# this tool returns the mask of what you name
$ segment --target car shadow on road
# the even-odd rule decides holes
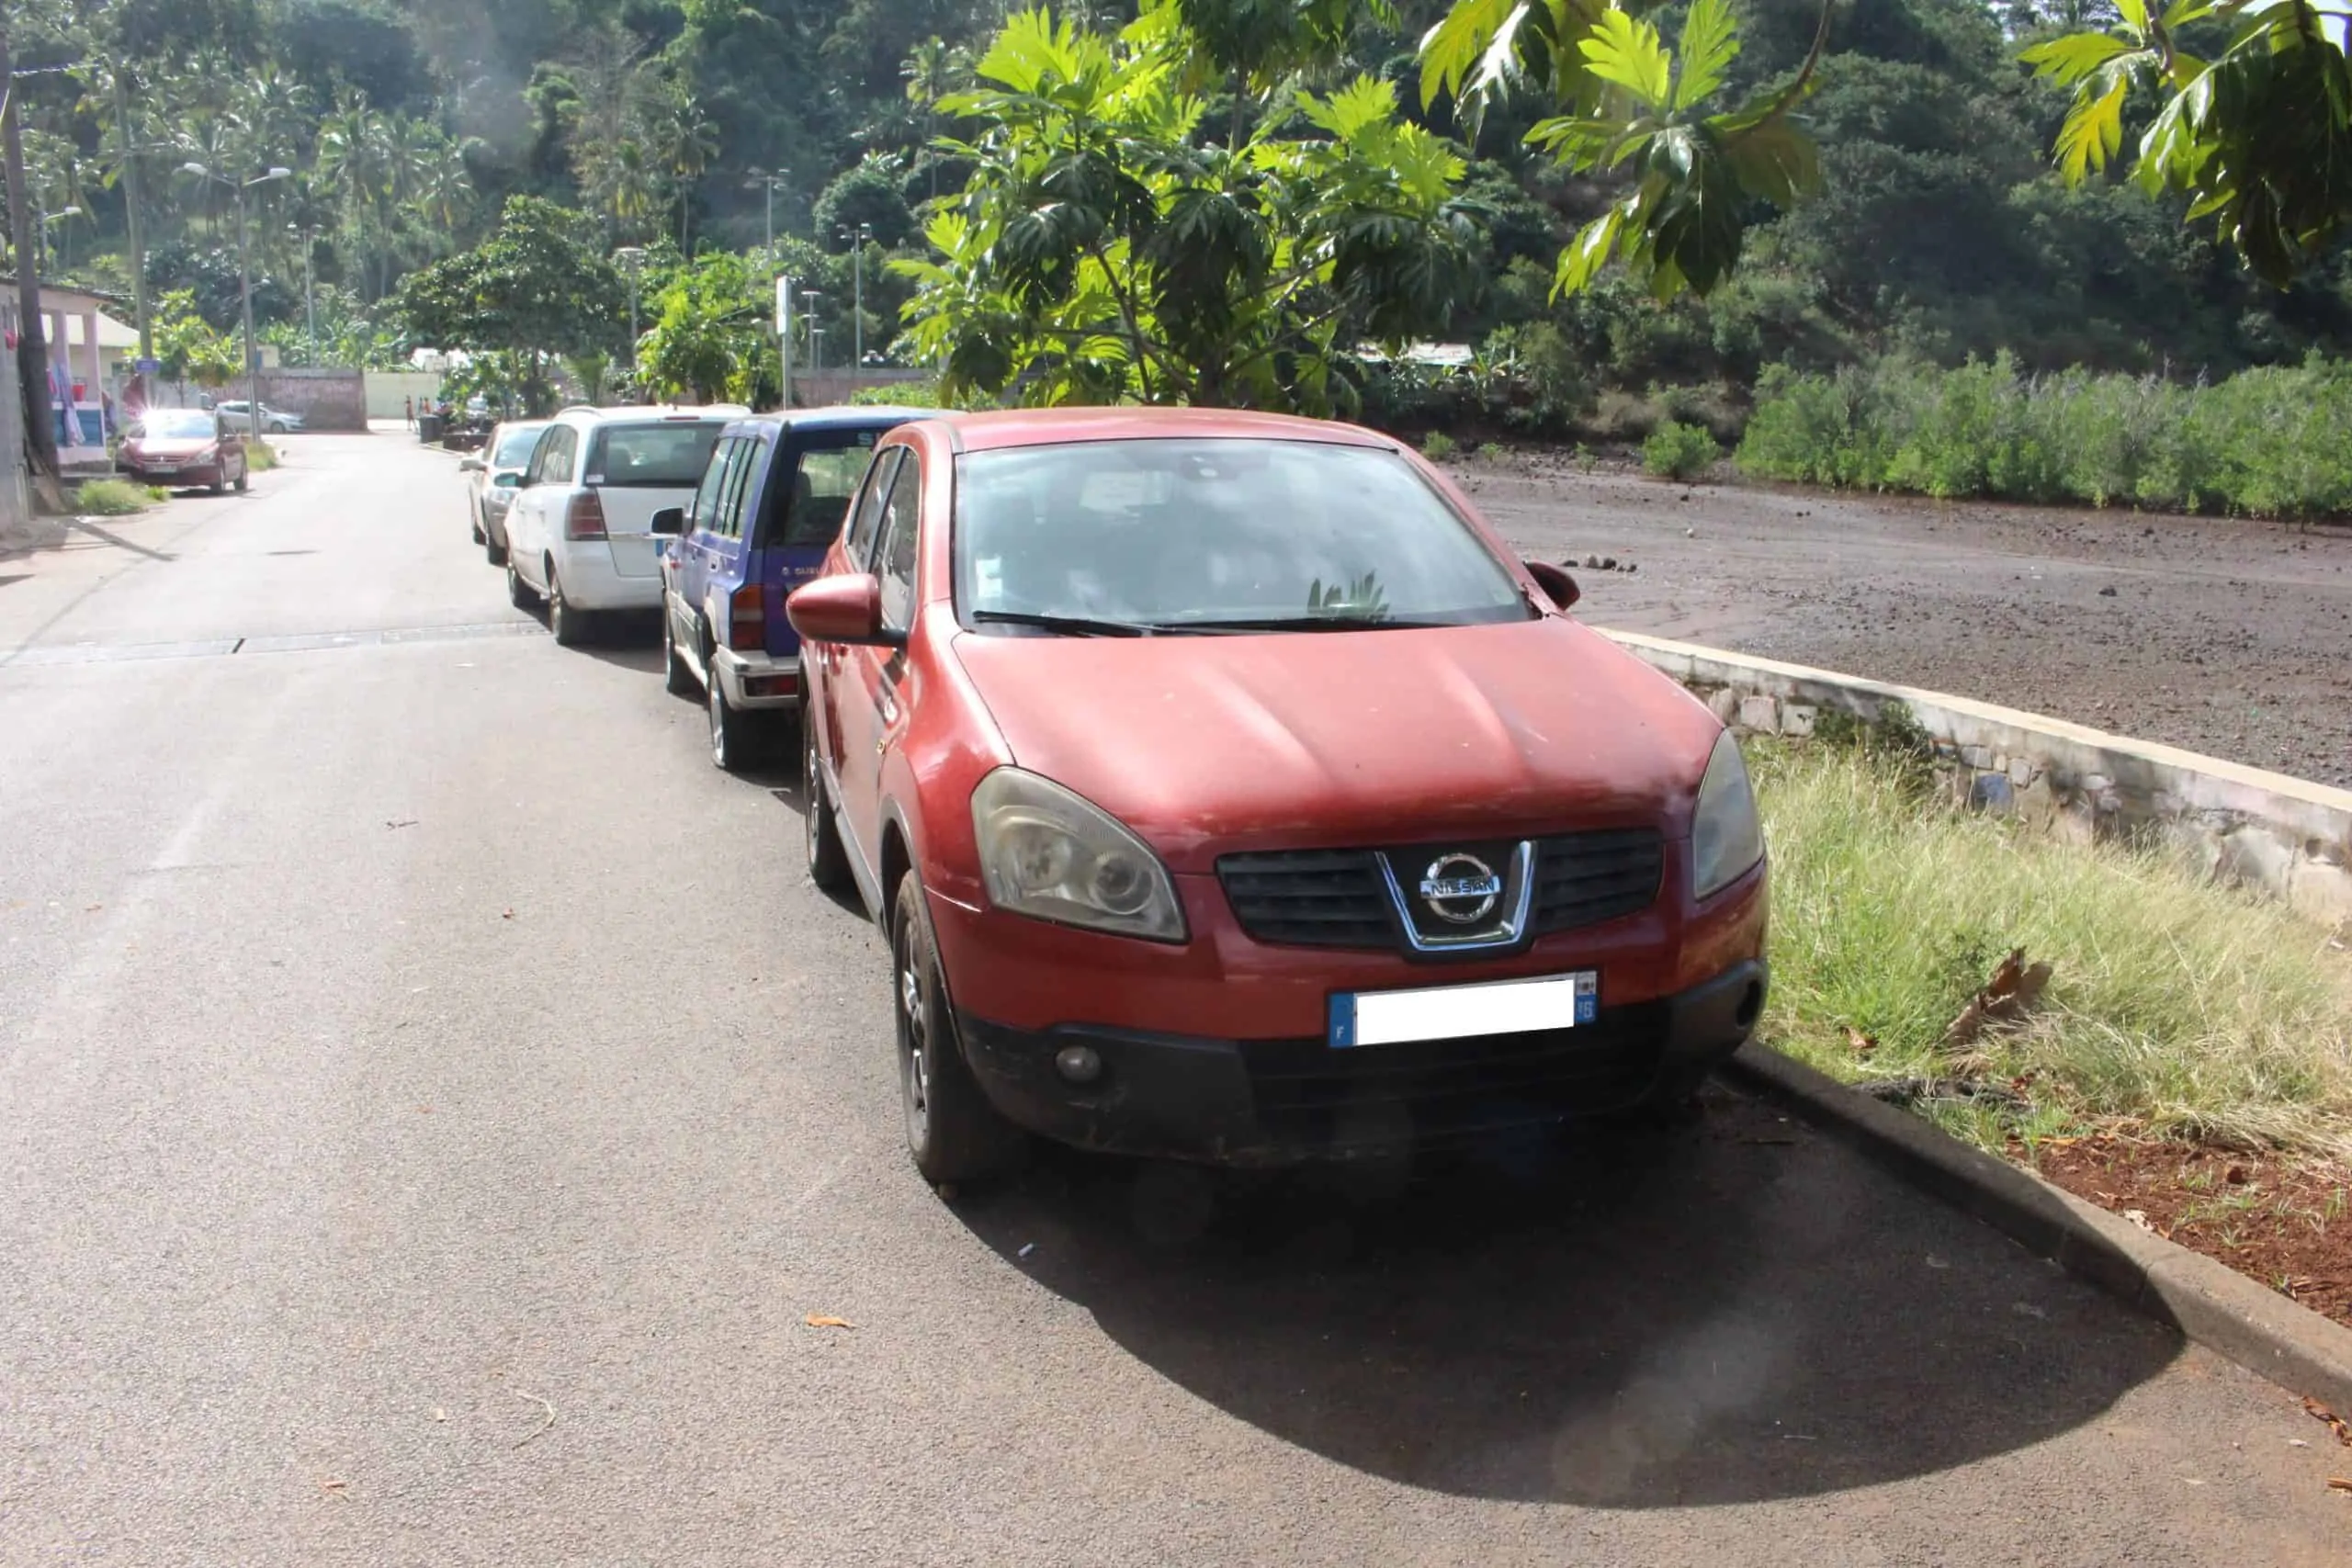
[[[1244,1183],[1168,1167],[1043,1151],[1024,1178],[958,1205],[964,1222],[1011,1263],[1088,1311],[1118,1345],[1190,1393],[1272,1435],[1370,1473],[1453,1495],[1627,1508],[1716,1505],[1810,1495],[1915,1477],[2023,1448],[2093,1419],[2174,1359],[2181,1341],[1762,1103],[1711,1089],[1703,1120],[1670,1132],[1577,1132],[1419,1169],[1296,1176]]]

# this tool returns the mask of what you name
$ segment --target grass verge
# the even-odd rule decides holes
[[[1771,1044],[1847,1081],[1918,1079],[1938,1086],[1917,1107],[1959,1135],[1987,1148],[2099,1131],[2352,1159],[2352,960],[2324,932],[2287,909],[2201,878],[2165,854],[2073,845],[2006,820],[1962,811],[1922,784],[1917,772],[1848,746],[1758,747],[1751,758],[1773,855],[1773,996],[1762,1035]],[[2053,970],[2041,1003],[2018,1022],[1955,1046],[1946,1032],[2006,956],[2016,948]]]
[[[75,488],[73,506],[77,514],[87,516],[119,516],[135,513],[166,499],[165,491],[119,479],[108,478],[85,481]]]
[[[275,448],[267,441],[254,439],[247,443],[248,468],[252,473],[266,472],[280,467],[280,458]]]

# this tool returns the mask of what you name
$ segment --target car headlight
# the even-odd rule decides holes
[[[1765,851],[1763,834],[1748,775],[1736,738],[1727,730],[1718,739],[1700,787],[1692,834],[1694,897],[1704,900],[1743,876],[1762,860]]]
[[[1158,858],[1133,832],[1095,806],[1058,784],[1015,768],[1004,767],[986,776],[973,793],[972,810],[984,881],[991,903],[1001,909],[1065,924],[1168,942],[1187,941],[1187,929],[1170,878]]]

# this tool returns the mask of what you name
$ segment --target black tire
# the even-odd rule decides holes
[[[698,689],[693,671],[679,656],[673,631],[666,606],[663,610],[663,669],[666,689],[671,694],[684,697],[697,694]]]
[[[1026,1151],[1027,1136],[990,1105],[963,1058],[918,876],[911,870],[900,878],[893,901],[890,922],[894,1030],[908,1144],[918,1171],[933,1184],[978,1181],[1016,1169]]]
[[[489,542],[488,533],[481,510],[478,504],[470,508],[470,532],[472,543],[487,546]]]
[[[225,462],[216,471],[216,476],[209,485],[209,492],[216,497],[225,494],[227,489]]]
[[[500,540],[485,520],[483,539],[486,560],[492,566],[501,566],[506,563],[508,557],[507,546]]]
[[[836,896],[847,895],[854,885],[847,855],[823,782],[813,716],[804,711],[801,718],[802,739],[802,795],[806,816],[804,835],[808,873],[819,890]]]
[[[762,751],[764,736],[759,716],[735,708],[726,698],[724,684],[712,662],[705,683],[713,763],[724,772],[736,773],[755,762]]]
[[[247,493],[249,489],[250,469],[248,466],[240,468],[234,484],[235,491],[241,494]]]
[[[521,575],[513,560],[509,558],[505,563],[507,585],[511,604],[519,609],[528,610],[539,604],[539,596]]]
[[[578,647],[587,640],[590,629],[590,615],[585,612],[569,605],[564,596],[560,579],[550,565],[548,574],[548,589],[547,600],[549,628],[558,645],[569,648]]]

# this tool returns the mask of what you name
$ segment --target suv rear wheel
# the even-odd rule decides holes
[[[728,699],[714,659],[706,663],[707,708],[708,714],[712,761],[722,771],[734,772],[752,761],[758,745],[757,727],[753,716],[733,707]]]
[[[907,1139],[915,1166],[927,1180],[935,1183],[978,1180],[1005,1173],[1018,1166],[1025,1151],[1026,1136],[989,1102],[963,1058],[917,875],[910,870],[898,883],[890,926],[895,1022]]]

